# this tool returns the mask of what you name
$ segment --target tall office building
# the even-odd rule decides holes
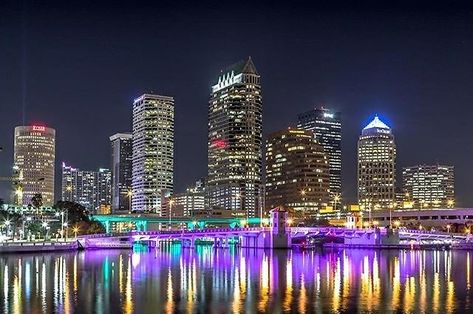
[[[330,190],[332,201],[336,198],[335,197],[339,198],[342,190],[341,185],[342,156],[341,151],[341,142],[342,138],[341,125],[341,113],[330,110],[322,107],[323,108],[316,108],[298,115],[298,128],[300,128],[313,131],[317,142],[322,145],[329,161],[330,171]]]
[[[111,199],[111,173],[109,169],[100,168],[98,171],[84,171],[74,168],[63,163],[62,166],[62,200],[79,203],[91,212],[97,212],[102,205],[110,205]]]
[[[132,134],[128,133],[117,133],[110,137],[112,156],[111,166],[112,176],[112,209],[115,211],[123,211],[127,212],[131,211],[130,204],[132,180]]]
[[[372,210],[392,208],[396,200],[395,187],[395,177],[396,147],[392,130],[376,116],[363,130],[358,142],[358,198],[360,206],[363,210]]]
[[[174,132],[174,100],[172,97],[149,94],[144,94],[133,101],[133,133],[132,156],[132,211],[138,211],[161,212],[161,201],[164,193],[172,193],[173,189]]]
[[[62,177],[61,196],[61,200],[64,201],[74,202],[75,197],[74,194],[74,188],[76,184],[76,174],[78,170],[77,169],[67,165],[63,162],[62,165]]]
[[[417,165],[410,167],[405,167],[403,170],[403,178],[404,202],[411,203],[414,208],[440,208],[453,207],[455,203],[454,184],[454,166],[438,165]]]
[[[14,177],[16,196],[16,203],[24,205],[30,204],[33,196],[39,192],[42,196],[44,206],[51,206],[54,202],[55,159],[55,130],[51,128],[43,126],[19,126],[15,128],[14,141],[14,166],[15,170]]]
[[[97,183],[96,179],[97,177],[96,172],[92,171],[85,171],[77,170],[75,174],[76,176],[75,181],[75,185],[73,185],[74,196],[73,201],[78,203],[82,205],[87,209],[92,212],[96,212],[97,196]]]
[[[96,172],[96,176],[97,194],[95,207],[97,208],[103,205],[111,205],[112,175],[110,169],[103,168],[99,168],[98,172]]]
[[[208,202],[211,208],[226,209],[233,210],[237,213],[251,216],[259,216],[262,204],[262,99],[260,81],[260,77],[250,57],[248,60],[234,65],[223,71],[213,85],[209,105],[208,130],[208,180],[207,184],[208,194]]]
[[[314,140],[314,132],[307,130],[289,128],[269,135],[266,144],[266,173],[265,206],[267,211],[276,207],[282,206],[304,217],[315,216],[319,210],[327,206],[330,200],[329,173],[329,162],[322,146]]]

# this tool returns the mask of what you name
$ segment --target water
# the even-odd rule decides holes
[[[114,250],[71,253],[4,255],[0,256],[0,310],[5,313],[72,313],[179,313],[255,313],[259,312],[274,313],[288,312],[299,313],[387,313],[392,311],[410,313],[473,313],[472,270],[473,252],[459,251],[391,251],[349,250],[314,252],[297,252],[223,249],[215,250],[209,247],[201,247],[195,250],[182,249],[177,245],[161,249],[143,252],[120,251]]]

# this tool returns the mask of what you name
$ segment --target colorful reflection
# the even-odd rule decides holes
[[[423,312],[442,313],[473,312],[471,253],[460,251],[386,251],[354,250],[297,252],[229,249],[213,249],[209,247],[199,247],[195,250],[183,249],[177,244],[170,244],[148,252],[114,251],[93,251],[74,253],[31,255],[23,254],[19,256],[5,255],[0,257],[0,283],[3,296],[0,300],[0,310],[4,313],[71,313],[75,312],[102,313],[164,313],[291,312],[397,312],[402,313]]]

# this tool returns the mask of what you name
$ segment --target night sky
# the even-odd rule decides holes
[[[412,6],[399,4],[394,8],[367,3],[348,6],[334,1],[314,6],[296,1],[250,3],[241,1],[209,3],[202,1],[187,2],[167,1],[142,2],[98,1],[0,1],[0,147],[0,176],[10,176],[13,157],[13,129],[25,119],[26,123],[41,122],[56,129],[57,194],[60,190],[60,162],[65,161],[84,170],[110,166],[110,135],[131,130],[132,100],[144,92],[153,92],[174,97],[176,118],[175,146],[175,191],[181,191],[207,172],[207,112],[211,81],[228,65],[251,56],[262,77],[265,134],[295,124],[297,114],[321,104],[343,112],[343,194],[346,201],[356,201],[356,142],[362,127],[377,113],[393,128],[398,149],[397,169],[419,163],[442,163],[455,165],[457,205],[473,207],[473,163],[473,126],[470,122],[473,110],[473,10],[463,5],[428,7],[429,1]],[[9,199],[8,184],[1,183],[0,197]]]

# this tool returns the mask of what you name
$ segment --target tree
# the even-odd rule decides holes
[[[87,230],[86,231],[87,234],[94,234],[105,233],[105,231],[106,231],[104,227],[101,223],[94,221],[90,222],[89,221],[89,225]]]
[[[74,228],[68,228],[69,234],[74,234],[73,229],[77,228],[79,234],[88,234],[105,233],[105,228],[101,223],[94,221],[90,220],[88,211],[85,207],[80,204],[74,202],[64,201],[60,201],[56,203],[55,208],[59,211],[64,211],[67,216],[67,223]]]
[[[60,211],[64,211],[67,215],[68,223],[73,224],[80,222],[89,222],[90,220],[88,216],[88,212],[86,208],[80,204],[74,202],[66,201],[58,201],[55,206],[56,209]]]
[[[42,194],[40,193],[35,193],[31,199],[31,204],[32,204],[34,208],[38,209],[42,207],[43,205],[43,201]]]

